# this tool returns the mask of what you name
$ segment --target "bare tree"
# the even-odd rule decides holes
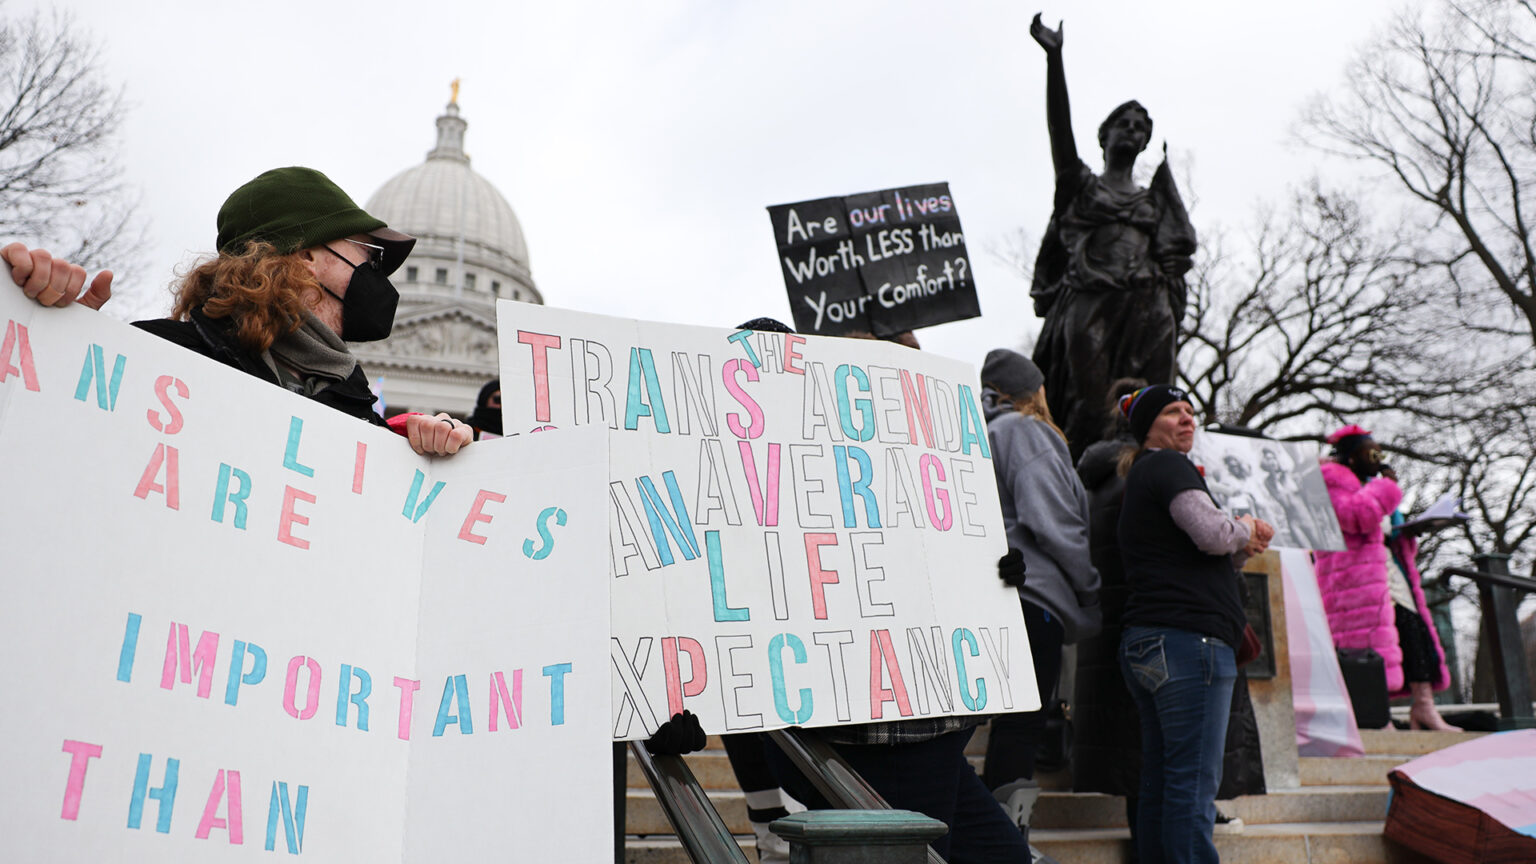
[[[98,65],[97,49],[67,14],[35,12],[25,17],[0,16],[0,237],[44,245],[56,254],[92,269],[110,265],[116,271],[135,260],[143,237],[136,216],[136,197],[123,181],[116,154],[123,107],[121,90],[109,86]]]
[[[1374,232],[1351,197],[1314,188],[1296,197],[1286,212],[1265,215],[1247,248],[1230,254],[1231,237],[1217,231],[1204,248],[1191,275],[1190,301],[1181,333],[1180,378],[1204,420],[1248,427],[1278,437],[1319,440],[1326,427],[1415,405],[1415,412],[1432,413],[1470,381],[1497,377],[1497,370],[1462,361],[1448,366],[1432,342],[1422,340],[1425,318],[1434,308],[1437,293],[1396,232]]]
[[[1432,221],[1423,240],[1424,260],[1439,264],[1456,293],[1455,300],[1473,314],[1472,328],[1493,335],[1514,335],[1536,344],[1536,248],[1531,233],[1536,222],[1536,100],[1531,97],[1536,74],[1536,9],[1530,2],[1446,2],[1432,18],[1406,12],[1355,62],[1340,95],[1320,101],[1309,110],[1302,125],[1312,143],[1327,151],[1383,166],[1393,185],[1417,203]],[[1489,294],[1513,314],[1490,314]]]
[[[1419,464],[1421,482],[1431,495],[1450,493],[1461,497],[1472,521],[1464,525],[1459,538],[1450,534],[1439,539],[1462,555],[1474,550],[1515,556],[1517,568],[1530,565],[1532,540],[1536,540],[1536,443],[1536,410],[1529,395],[1536,386],[1536,376],[1519,372],[1497,386],[1469,396],[1463,401],[1480,403],[1470,415],[1452,424],[1425,425],[1405,431],[1396,444]]]

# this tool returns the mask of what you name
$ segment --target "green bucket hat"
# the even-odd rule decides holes
[[[233,192],[220,209],[217,219],[217,246],[221,253],[240,254],[250,242],[259,240],[273,244],[280,252],[286,254],[356,234],[369,234],[385,249],[383,261],[385,275],[393,273],[405,259],[415,243],[415,238],[386,227],[385,222],[365,212],[342,190],[322,173],[313,169],[294,166],[266,171]]]

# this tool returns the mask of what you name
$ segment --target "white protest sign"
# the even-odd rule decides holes
[[[614,738],[643,738],[684,706],[699,715],[707,731],[723,732],[1033,710],[1039,704],[1018,597],[997,578],[997,561],[1006,548],[990,450],[971,366],[888,343],[640,322],[502,301],[498,306],[504,421],[508,433],[577,426],[610,427],[611,475],[608,487],[613,606]]]
[[[282,390],[86,309],[47,310],[25,299],[0,269],[0,657],[0,688],[9,695],[0,735],[0,773],[11,787],[0,821],[8,861],[236,861],[271,853],[332,862],[465,860],[509,856],[596,861],[611,854],[605,435],[591,429],[476,445],[447,460],[417,457],[401,437]]]

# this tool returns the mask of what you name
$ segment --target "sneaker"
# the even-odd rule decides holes
[[[1032,779],[1022,778],[994,789],[994,795],[1010,818],[1022,831],[1027,831],[1034,806],[1040,794],[1038,784]]]
[[[1232,835],[1244,833],[1245,822],[1240,818],[1226,815],[1218,810],[1215,819],[1213,834],[1225,834]]]
[[[759,864],[789,864],[790,850],[788,842],[771,831],[766,823],[752,822],[752,826],[756,837],[756,850]]]
[[[1029,849],[1031,856],[1031,864],[1060,864],[1060,862],[1031,845]]]

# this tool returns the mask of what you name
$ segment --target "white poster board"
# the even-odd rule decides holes
[[[0,734],[0,773],[12,790],[0,815],[6,861],[246,861],[267,851],[329,862],[479,860],[497,857],[598,861],[611,855],[605,436],[597,429],[474,445],[452,459],[418,458],[401,437],[284,391],[84,308],[44,309],[27,300],[0,272],[0,657],[0,689],[9,695]]]
[[[1203,468],[1205,480],[1218,506],[1235,516],[1250,515],[1272,524],[1276,532],[1271,545],[1277,548],[1311,550],[1344,550],[1344,542],[1313,447],[1299,443],[1200,431],[1196,435],[1191,458]]]
[[[706,730],[716,733],[1032,710],[1040,706],[1017,594],[997,579],[997,559],[1007,551],[975,371],[966,364],[882,342],[641,322],[504,301],[498,305],[505,431],[511,434],[576,426],[610,427],[609,533],[613,612],[614,738],[646,738],[667,717],[686,707],[699,715]]]

